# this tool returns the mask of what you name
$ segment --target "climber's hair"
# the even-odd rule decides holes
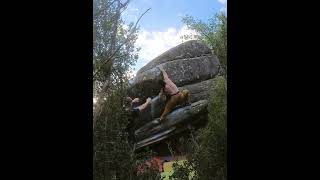
[[[185,89],[180,92],[185,96],[189,95],[189,90]]]
[[[186,102],[190,102],[190,94],[189,90],[185,89],[181,91],[181,93],[184,98]]]

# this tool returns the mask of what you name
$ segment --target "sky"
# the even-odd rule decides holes
[[[159,55],[173,47],[174,47],[183,42],[180,36],[187,34],[195,34],[197,33],[187,28],[181,21],[182,17],[186,15],[190,15],[196,19],[201,20],[205,22],[215,14],[216,12],[223,11],[227,12],[227,0],[131,0],[125,12],[124,10],[122,17],[126,24],[133,22],[135,23],[142,13],[151,8],[142,18],[139,23],[140,28],[137,41],[135,42],[136,47],[140,47],[139,58],[133,70],[130,74],[135,75],[137,70]]]

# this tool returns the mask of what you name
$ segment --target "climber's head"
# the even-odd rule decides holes
[[[189,90],[185,89],[181,91],[182,95],[185,97],[189,96],[190,92],[189,94]]]

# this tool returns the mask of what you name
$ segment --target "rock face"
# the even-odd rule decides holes
[[[201,100],[193,103],[189,106],[182,107],[175,110],[168,115],[164,122],[158,123],[156,119],[146,124],[140,128],[135,131],[136,141],[137,139],[137,144],[136,148],[138,148],[161,140],[168,137],[173,134],[177,134],[173,130],[185,130],[188,124],[196,122],[193,122],[206,119],[198,115],[202,115],[206,113],[207,101],[205,100]]]
[[[214,77],[219,73],[220,67],[219,61],[216,56],[212,55],[205,56],[187,59],[182,59],[166,62],[162,64],[163,67],[167,73],[169,77],[178,87],[199,82],[210,79]],[[142,98],[146,98],[152,96],[153,96],[159,92],[160,86],[157,82],[163,78],[161,71],[156,67],[154,67],[141,73],[137,73],[137,75],[132,82],[132,92],[137,96]]]
[[[134,97],[140,97],[143,101],[148,97],[152,97],[151,105],[142,112],[135,123],[135,129],[136,148],[140,148],[163,140],[187,129],[190,125],[200,121],[206,121],[207,117],[207,101],[210,89],[214,82],[214,78],[222,72],[218,58],[212,54],[210,49],[200,41],[192,40],[179,45],[165,52],[150,62],[139,70],[135,78],[131,80],[129,94]],[[158,123],[157,118],[159,118],[165,106],[165,101],[158,96],[160,89],[158,81],[163,79],[161,71],[156,66],[161,64],[171,80],[179,87],[179,90],[188,89],[191,94],[191,105],[187,106],[178,106],[171,112],[163,122]]]
[[[138,73],[139,74],[156,66],[163,63],[169,62],[174,60],[181,59],[192,58],[209,54],[211,54],[211,50],[205,45],[200,41],[194,40],[193,40],[181,44],[165,52],[157,57],[139,70]]]

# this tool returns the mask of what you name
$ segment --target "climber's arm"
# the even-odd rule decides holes
[[[164,102],[166,99],[166,94],[165,96],[164,91],[162,87],[159,94],[159,98],[163,100]]]
[[[168,80],[168,75],[161,65],[158,66],[158,67],[162,73],[164,78],[164,82],[167,78]]]
[[[132,103],[137,103],[141,100],[138,98],[136,98],[132,100]]]
[[[139,110],[140,111],[145,110],[143,109],[147,108],[148,105],[151,104],[151,98],[147,98],[146,102],[143,104],[137,107]]]

